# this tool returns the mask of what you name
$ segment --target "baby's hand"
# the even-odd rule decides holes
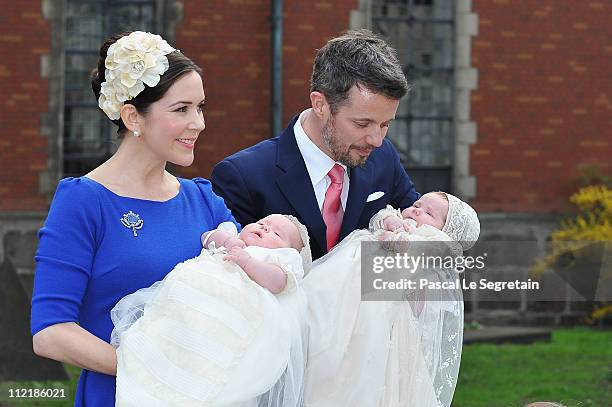
[[[240,239],[236,237],[230,237],[225,241],[223,245],[225,246],[228,251],[230,251],[235,248],[238,248],[243,249],[246,247],[246,243]]]
[[[415,226],[413,221],[411,220],[405,219],[402,221],[403,227],[403,228],[406,232],[413,233],[415,232]]]
[[[395,233],[391,231],[387,230],[383,230],[379,237],[378,236],[379,241],[389,242],[390,241],[394,241],[395,239],[394,240]]]
[[[394,216],[389,216],[385,218],[384,217],[383,224],[384,230],[387,231],[394,232],[400,229],[403,229],[404,227],[402,220]]]
[[[234,263],[243,269],[244,269],[246,265],[249,261],[251,259],[251,255],[246,251],[242,248],[237,246],[230,248],[228,254],[224,256],[224,260],[233,262]]]
[[[386,251],[393,252],[402,252],[408,249],[409,242],[403,240],[401,234],[397,232],[393,232],[385,230],[380,234],[378,238],[380,242],[380,248]]]

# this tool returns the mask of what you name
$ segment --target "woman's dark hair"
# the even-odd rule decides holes
[[[178,49],[166,55],[169,65],[168,70],[161,76],[158,84],[152,88],[145,85],[145,89],[134,98],[125,102],[134,106],[140,114],[144,115],[148,112],[151,104],[161,99],[172,85],[181,77],[188,72],[195,71],[202,76],[202,69],[191,60],[182,54]],[[102,45],[100,49],[100,57],[98,61],[98,66],[92,71],[91,78],[91,84],[97,102],[100,96],[101,85],[105,80],[105,62],[108,50],[110,46],[121,38],[130,34],[132,32],[122,32],[109,37]],[[121,137],[126,129],[125,125],[120,118],[116,120],[111,121],[118,126],[117,132]]]

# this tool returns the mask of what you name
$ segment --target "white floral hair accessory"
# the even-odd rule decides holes
[[[480,223],[476,212],[471,206],[453,195],[448,193],[443,193],[448,197],[449,208],[445,224],[441,230],[460,244],[464,250],[470,249],[477,242],[480,232]]]
[[[145,89],[145,85],[153,87],[159,83],[161,76],[169,69],[169,63],[166,55],[175,51],[161,36],[146,32],[136,31],[119,39],[108,48],[105,64],[105,81],[101,85],[99,100],[99,106],[112,121],[120,118],[120,111],[125,101],[132,99]]]

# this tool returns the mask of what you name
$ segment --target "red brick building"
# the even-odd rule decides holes
[[[470,151],[471,172],[478,182],[474,204],[483,212],[507,212],[556,213],[567,210],[566,199],[575,189],[575,180],[579,167],[594,164],[605,174],[611,174],[612,142],[612,71],[609,65],[612,54],[611,25],[612,3],[605,1],[524,1],[494,0],[473,2],[473,11],[479,18],[479,34],[473,38],[472,63],[478,71],[479,83],[471,98],[472,117],[478,127],[477,141]]]
[[[609,62],[612,55],[612,3],[603,0],[583,1],[561,0],[404,0],[285,0],[284,5],[282,60],[283,124],[308,105],[308,82],[315,51],[328,39],[349,28],[382,28],[398,49],[401,59],[434,84],[417,88],[411,97],[420,103],[445,104],[437,120],[421,112],[421,121],[442,120],[443,124],[398,125],[392,139],[402,146],[405,128],[414,129],[405,152],[409,171],[419,171],[423,179],[440,168],[452,192],[471,200],[492,230],[504,229],[507,221],[528,234],[544,239],[552,224],[544,214],[562,214],[571,208],[566,204],[581,166],[596,165],[603,174],[611,174],[612,140],[612,89]],[[182,176],[209,176],[213,165],[226,155],[271,136],[271,1],[258,0],[161,0],[122,2],[120,7],[107,0],[88,2],[40,0],[18,1],[0,0],[0,86],[2,97],[0,147],[0,237],[4,242],[0,259],[10,253],[24,253],[14,262],[23,270],[30,268],[33,243],[12,243],[5,239],[9,231],[20,232],[28,242],[43,220],[58,180],[67,174],[73,159],[95,160],[112,152],[111,129],[96,108],[86,77],[104,34],[114,28],[156,30],[204,68],[207,99],[206,128],[196,147],[195,165],[175,171]],[[403,116],[416,117],[412,106],[400,111]],[[392,28],[397,21],[408,24],[408,28]],[[427,149],[435,149],[437,156],[427,158]],[[417,182],[417,189],[424,191],[429,184]],[[534,221],[547,223],[534,231]],[[79,143],[88,144],[89,150],[79,149]],[[420,47],[431,42],[431,50]]]

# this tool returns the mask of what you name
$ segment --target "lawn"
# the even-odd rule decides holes
[[[14,382],[0,382],[0,407],[42,407],[46,406],[55,407],[70,407],[74,405],[74,396],[78,379],[81,369],[70,365],[65,365],[67,371],[71,379],[70,381],[46,381]],[[9,398],[11,388],[14,394],[15,389],[63,389],[66,396],[65,398],[58,398],[54,399],[50,398],[45,399],[41,398],[30,398],[26,397],[20,398]]]
[[[538,343],[530,345],[496,345],[478,344],[464,347],[459,381],[452,407],[521,407],[528,402],[542,400],[561,402],[569,407],[612,407],[612,331],[591,330],[586,328],[555,330],[551,343]],[[72,405],[79,369],[67,365],[72,382],[0,382],[0,407],[9,406],[25,407],[36,406],[68,407]],[[69,397],[64,400],[7,399],[9,388],[64,388]]]
[[[556,401],[571,407],[612,407],[612,331],[591,330],[586,328],[554,330],[551,343],[537,343],[530,345],[501,345],[475,344],[464,347],[462,356],[459,380],[452,407],[522,407],[526,402],[541,401]]]

